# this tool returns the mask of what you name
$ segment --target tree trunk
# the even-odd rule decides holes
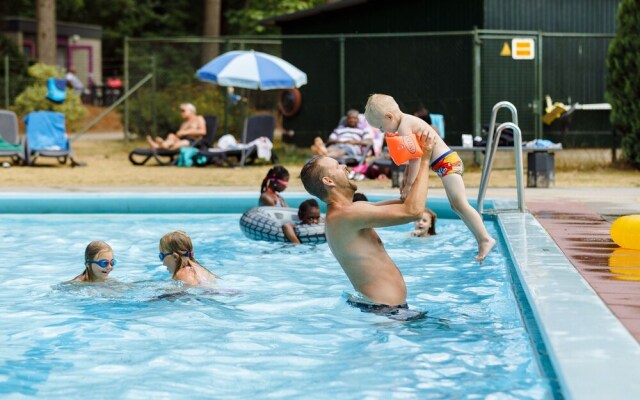
[[[204,0],[205,2],[204,22],[203,37],[220,37],[221,5],[221,0]],[[202,64],[206,63],[215,57],[219,54],[219,43],[205,43],[202,47]]]
[[[51,65],[56,65],[57,32],[56,31],[56,0],[37,0],[37,58],[39,62]]]

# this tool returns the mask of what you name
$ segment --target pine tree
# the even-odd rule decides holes
[[[622,133],[622,146],[623,156],[635,167],[640,169],[640,0],[620,0],[617,16],[617,34],[610,44],[607,63],[609,78],[607,84],[607,100],[612,105],[611,120],[613,128]]]

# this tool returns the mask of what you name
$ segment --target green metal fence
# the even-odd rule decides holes
[[[261,110],[277,114],[278,91],[235,90],[246,100],[234,104],[227,102],[226,89],[198,81],[194,73],[206,62],[212,46],[220,53],[238,49],[253,49],[282,57],[307,73],[309,83],[302,87],[302,108],[296,116],[280,119],[284,129],[296,131],[292,141],[301,146],[308,146],[316,135],[327,136],[348,108],[363,110],[368,95],[375,92],[392,94],[406,113],[424,107],[445,116],[446,141],[454,146],[460,144],[462,133],[481,135],[483,125],[488,124],[491,109],[496,102],[506,100],[516,104],[524,140],[544,138],[563,143],[567,147],[603,147],[612,144],[607,111],[578,111],[547,126],[542,123],[546,95],[565,104],[603,103],[606,78],[605,58],[613,35],[595,34],[476,30],[472,31],[383,34],[348,34],[251,37],[187,38],[156,39],[132,38],[125,39],[125,91],[151,72],[154,76],[125,102],[124,117],[127,131],[142,134],[164,134],[174,128],[179,121],[177,106],[180,102],[194,102],[200,113],[224,116],[220,130],[239,135],[245,115]],[[529,38],[533,40],[535,56],[530,60],[515,60],[504,52],[505,45],[510,46],[513,38]],[[25,77],[13,75],[10,67],[0,63],[0,78],[6,103],[15,98],[16,82]]]

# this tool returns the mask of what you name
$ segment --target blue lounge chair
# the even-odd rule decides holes
[[[151,158],[155,159],[158,164],[163,165],[175,165],[177,162],[180,154],[180,150],[169,150],[159,149],[153,150],[146,148],[133,149],[129,154],[129,159],[132,164],[137,165],[145,165]],[[206,129],[206,133],[204,137],[194,143],[192,147],[200,149],[207,149],[213,146],[214,140],[217,133],[218,125],[218,116],[204,116]]]
[[[69,160],[72,166],[82,166],[83,164],[74,160],[69,140],[68,139],[65,126],[65,117],[62,113],[50,111],[35,111],[27,115],[24,119],[26,126],[25,157],[25,165],[33,165],[38,157],[49,157],[56,158],[60,164],[64,164]]]
[[[18,123],[16,114],[14,112],[6,110],[0,110],[0,157],[10,157],[13,164],[20,164],[24,162],[24,150],[18,132]]]

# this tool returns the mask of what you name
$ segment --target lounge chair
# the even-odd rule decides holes
[[[240,165],[240,166],[249,165],[255,162],[258,157],[258,147],[255,141],[263,137],[267,138],[272,143],[275,126],[275,118],[271,115],[266,114],[248,117],[245,121],[242,137],[242,143],[225,149],[219,148],[211,148],[203,150],[199,153],[199,157],[206,160],[206,164],[216,164],[220,165],[225,164],[229,166]],[[270,160],[273,163],[277,162],[277,156],[272,152]],[[237,160],[232,163],[231,158]]]
[[[65,117],[62,113],[50,111],[35,111],[28,114],[24,119],[26,126],[25,155],[25,165],[33,165],[38,157],[49,157],[56,158],[60,164],[65,164],[68,159],[73,167],[84,165],[74,160],[73,155],[66,131],[65,124]]]
[[[14,112],[6,110],[0,110],[0,157],[10,157],[13,164],[20,164],[24,162],[24,147],[22,146],[18,131],[18,122],[16,114]]]
[[[155,159],[158,164],[163,165],[176,165],[181,150],[168,150],[160,149],[152,150],[148,148],[140,148],[132,150],[129,154],[129,159],[132,164],[137,165],[145,165],[151,158]],[[203,149],[207,149],[213,145],[214,140],[218,127],[218,116],[204,116],[206,127],[206,135],[194,143],[192,147]]]

